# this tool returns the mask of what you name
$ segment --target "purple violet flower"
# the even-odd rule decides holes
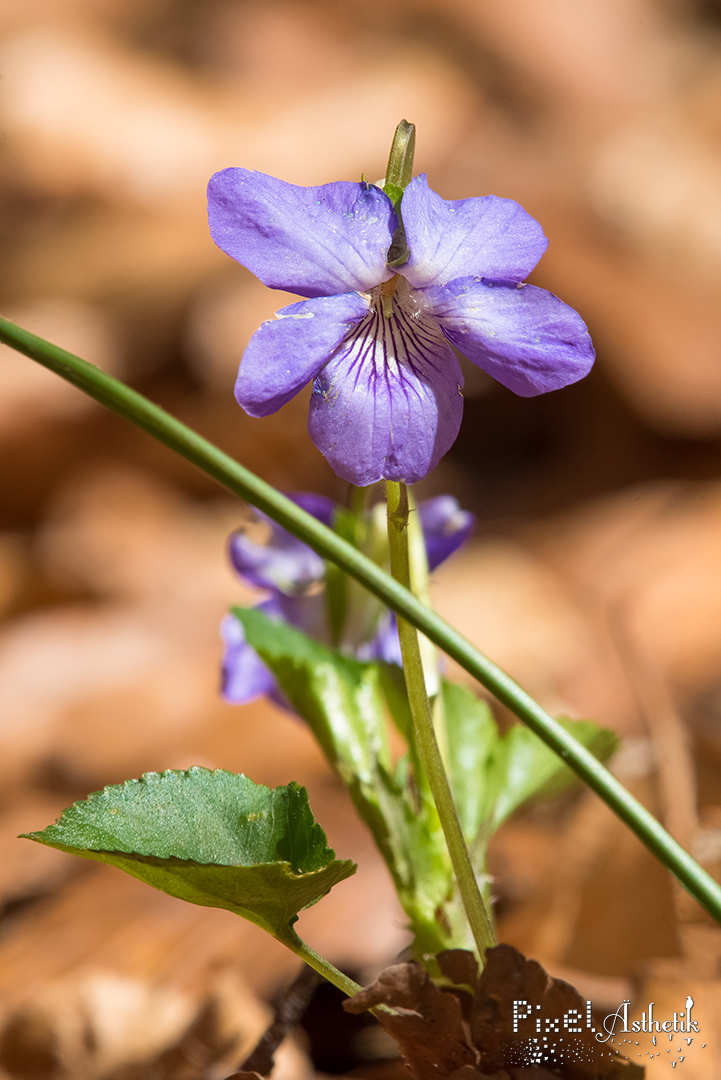
[[[595,355],[586,327],[577,313],[549,292],[523,282],[548,247],[540,225],[514,201],[490,195],[448,202],[429,189],[425,175],[414,177],[403,194],[401,210],[410,256],[397,271],[385,261],[399,219],[387,194],[369,183],[341,182],[302,188],[251,170],[229,168],[214,175],[209,184],[209,223],[216,244],[259,277],[264,284],[309,298],[284,308],[254,334],[243,356],[235,389],[236,399],[249,415],[260,418],[276,411],[313,379],[308,432],[339,477],[363,487],[382,479],[416,482],[429,472],[454,443],[461,422],[463,377],[451,345],[519,396],[532,396],[565,386],[587,375]]]
[[[326,644],[331,644],[324,591],[325,567],[323,560],[311,549],[259,511],[259,516],[270,525],[271,535],[268,544],[257,544],[242,531],[232,533],[229,545],[230,558],[235,571],[248,583],[266,589],[270,595],[257,606],[271,618],[287,622]],[[228,702],[242,704],[261,696],[268,696],[287,706],[275,683],[274,677],[245,638],[242,624],[233,615],[227,615],[220,627],[225,647],[222,668],[222,693]],[[455,497],[443,495],[419,503],[418,511],[424,534],[429,567],[432,571],[461,546],[469,536],[475,524],[475,515],[461,509]],[[378,659],[400,664],[400,651],[394,614],[386,611],[377,622],[369,639],[352,643],[353,653],[362,660]],[[336,507],[332,500],[314,494],[298,493],[289,497],[326,524],[331,525]]]

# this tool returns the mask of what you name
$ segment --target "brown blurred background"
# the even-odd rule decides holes
[[[468,364],[465,416],[460,440],[418,494],[450,491],[480,518],[475,543],[437,576],[437,607],[556,713],[597,718],[624,736],[616,771],[713,873],[721,863],[721,8],[717,0],[344,0],[3,0],[0,10],[0,310],[6,316],[128,380],[280,488],[346,495],[305,433],[306,394],[267,420],[250,420],[233,403],[232,384],[242,350],[261,321],[286,302],[212,246],[205,220],[205,184],[214,170],[241,164],[302,184],[382,176],[394,127],[402,116],[418,124],[417,168],[445,198],[492,193],[517,199],[543,224],[551,245],[532,279],[580,310],[598,347],[597,367],[584,383],[536,400],[518,399]],[[303,782],[339,856],[358,859],[360,873],[301,919],[301,932],[314,946],[362,980],[393,960],[408,940],[382,865],[303,728],[264,702],[234,709],[217,700],[218,622],[229,603],[254,599],[225,567],[224,540],[246,511],[198,472],[4,346],[0,360],[0,1077],[207,1078],[227,1075],[267,1022],[267,999],[297,968],[278,946],[228,914],[184,906],[119,873],[15,840],[17,832],[42,827],[88,791],[147,771],[196,763],[245,771],[260,783]],[[578,791],[520,817],[503,829],[492,852],[501,936],[570,978],[600,1006],[652,997],[669,1016],[692,991],[708,1046],[683,1064],[688,1079],[721,1076],[721,934],[594,797]],[[280,1077],[309,1077],[314,1064],[333,1073],[388,1051],[375,1032],[342,1031],[327,1054],[311,1032],[284,1045]]]

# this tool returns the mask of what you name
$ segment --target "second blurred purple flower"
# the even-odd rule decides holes
[[[255,543],[242,529],[231,535],[229,547],[231,563],[239,576],[249,584],[267,590],[268,596],[257,606],[270,618],[286,622],[328,645],[333,645],[325,588],[325,562],[314,551],[264,515],[258,514],[270,527],[270,536],[266,544]],[[223,619],[221,630],[224,643],[222,690],[225,699],[233,703],[244,703],[260,696],[279,697],[274,677],[245,638],[242,625],[232,614]],[[423,531],[429,571],[433,570],[461,546],[469,536],[475,524],[474,515],[461,509],[454,497],[442,495],[418,504],[418,513]],[[362,660],[378,659],[400,664],[400,654],[393,613],[374,614],[372,609],[369,618],[359,618],[344,637],[341,648]],[[299,493],[289,497],[324,524],[332,526],[338,508],[332,500],[315,494]]]

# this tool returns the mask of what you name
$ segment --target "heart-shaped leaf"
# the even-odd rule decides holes
[[[41,832],[26,834],[26,838],[91,859],[112,864],[170,895],[200,905],[227,909],[252,921],[282,941],[300,912],[320,900],[335,884],[353,874],[356,868],[352,861],[337,861],[310,809],[306,790],[294,783],[273,789],[255,783],[241,774],[195,767],[188,770],[151,773],[93,794],[64,811],[58,821]]]

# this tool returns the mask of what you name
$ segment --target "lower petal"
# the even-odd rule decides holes
[[[264,322],[251,340],[242,358],[235,388],[235,399],[251,417],[269,416],[294,397],[320,370],[351,328],[368,313],[368,302],[355,292],[331,297],[324,297],[298,302],[280,310],[275,319]]]
[[[462,375],[457,360],[434,321],[397,308],[390,318],[375,309],[352,331],[314,382],[308,426],[312,438],[338,476],[363,487],[381,479],[417,482],[431,470],[456,440],[462,414]]]
[[[438,319],[448,339],[466,356],[502,384],[520,396],[534,396],[576,382],[588,373],[593,363],[595,354],[587,328],[578,314],[551,293],[531,285],[516,285],[466,278],[451,282],[445,286],[434,286],[418,292],[428,312]]]
[[[294,597],[277,594],[274,600],[280,618],[309,636],[328,644],[328,624],[325,597],[324,592],[314,592],[309,594]]]

